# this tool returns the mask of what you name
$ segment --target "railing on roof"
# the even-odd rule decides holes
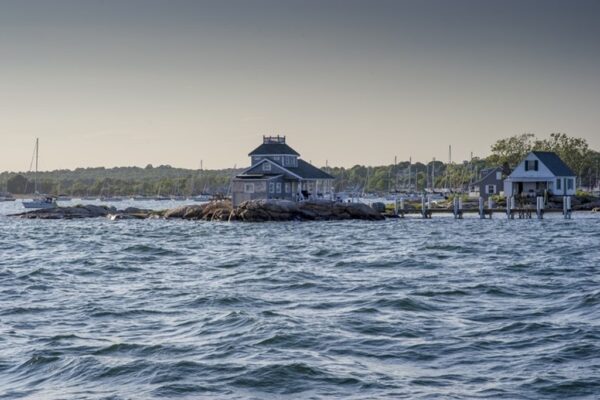
[[[285,136],[279,136],[281,135],[273,136],[264,136],[263,134],[263,144],[284,144],[286,143],[285,138]]]

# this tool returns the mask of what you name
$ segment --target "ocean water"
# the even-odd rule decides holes
[[[177,221],[109,221],[104,219],[71,221],[17,220],[3,216],[20,208],[18,203],[0,203],[0,399],[363,399],[367,398],[412,399],[551,399],[600,398],[600,215],[576,213],[570,222],[553,215],[543,220],[507,220],[500,215],[490,221],[468,218],[459,221],[446,217],[365,222],[360,221],[244,224]]]

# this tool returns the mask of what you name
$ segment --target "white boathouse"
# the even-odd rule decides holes
[[[527,155],[504,181],[504,193],[507,197],[516,196],[525,196],[529,197],[542,196],[546,193],[550,195],[559,196],[570,196],[575,195],[576,189],[576,175],[561,159],[555,152],[532,151]]]

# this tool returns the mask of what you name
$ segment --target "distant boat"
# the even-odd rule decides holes
[[[107,202],[118,202],[123,201],[123,198],[121,197],[102,197],[101,196],[100,201]]]
[[[151,200],[160,201],[170,201],[171,199],[170,197],[162,196],[154,196],[150,198]]]
[[[37,199],[33,199],[30,201],[23,201],[23,206],[28,209],[46,209],[53,208],[57,207],[56,199],[55,199],[51,197],[47,197],[42,199],[38,198]]]
[[[15,198],[11,195],[9,194],[5,194],[7,195],[0,195],[0,202],[8,202],[15,201]]]
[[[189,200],[199,202],[207,202],[212,200],[212,196],[207,194],[200,194],[202,195],[193,196],[188,198],[187,200]]]
[[[56,199],[48,196],[41,196],[38,192],[38,183],[37,176],[38,172],[39,154],[39,138],[36,138],[35,151],[35,163],[34,186],[34,192],[36,197],[29,201],[23,201],[22,203],[25,208],[32,209],[45,209],[57,207]]]

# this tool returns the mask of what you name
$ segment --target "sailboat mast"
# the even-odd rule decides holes
[[[432,190],[432,194],[435,190],[435,164],[436,160],[434,156],[432,163],[432,184],[431,182]]]
[[[39,152],[39,138],[36,138],[35,154],[36,154],[35,166],[34,183],[34,193],[37,194],[38,192],[38,181],[37,176],[38,172]]]
[[[408,188],[409,192],[412,191],[412,173],[411,169],[412,165],[412,157],[409,157],[408,176]]]

